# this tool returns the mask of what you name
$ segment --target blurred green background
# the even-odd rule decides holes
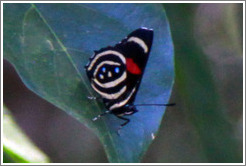
[[[214,4],[161,4],[165,9],[169,21],[173,39],[175,51],[175,62],[176,78],[172,96],[170,101],[178,104],[174,107],[168,108],[164,116],[161,127],[156,139],[150,147],[143,159],[142,162],[242,162],[243,154],[243,4]],[[36,95],[26,88],[11,65],[6,61],[4,61],[3,76],[3,87],[4,103],[13,115],[16,121],[29,137],[43,152],[47,154],[52,162],[108,162],[103,148],[95,134],[67,114]]]

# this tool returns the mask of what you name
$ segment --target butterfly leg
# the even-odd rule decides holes
[[[122,130],[123,126],[127,125],[130,121],[130,119],[120,116],[116,116],[120,119],[124,120],[126,121],[122,124],[120,126],[117,130],[117,134],[120,135],[120,132],[119,132],[121,128]]]
[[[125,120],[125,121],[122,125],[121,123],[121,127],[122,127],[129,123],[130,121],[130,119],[122,117],[123,116],[116,116],[119,118],[123,120]]]
[[[94,121],[98,120],[100,118],[103,116],[105,116],[107,114],[111,113],[111,111],[107,111],[109,110],[105,111],[104,113],[100,114],[92,119]]]

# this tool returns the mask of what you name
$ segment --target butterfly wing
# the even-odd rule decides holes
[[[113,47],[107,47],[95,52],[95,54],[91,57],[89,62],[86,66],[86,71],[92,87],[104,100],[103,100],[107,109],[111,111],[120,110],[126,105],[131,105],[133,103],[143,75],[145,67],[147,63],[152,43],[153,37],[153,31],[145,28],[139,28],[131,33],[124,39],[118,44]]]

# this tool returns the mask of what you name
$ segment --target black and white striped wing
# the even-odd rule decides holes
[[[113,47],[107,47],[94,52],[96,53],[91,57],[89,62],[86,66],[86,71],[92,87],[104,100],[105,105],[107,109],[111,111],[117,109],[123,108],[127,104],[133,104],[135,98],[148,58],[152,43],[153,37],[153,31],[145,28],[141,28],[134,31],[130,34],[118,44]]]

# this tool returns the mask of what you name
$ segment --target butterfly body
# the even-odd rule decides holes
[[[122,126],[129,122],[129,119],[122,117],[125,115],[130,115],[138,111],[134,105],[135,97],[137,93],[148,59],[151,48],[153,37],[153,30],[148,29],[144,28],[139,28],[131,33],[124,39],[119,43],[114,46],[109,46],[105,48],[100,49],[99,51],[95,51],[95,54],[91,57],[89,62],[86,66],[86,72],[89,79],[92,87],[101,97],[105,106],[109,113],[112,113],[121,119],[128,121],[122,125]]]

